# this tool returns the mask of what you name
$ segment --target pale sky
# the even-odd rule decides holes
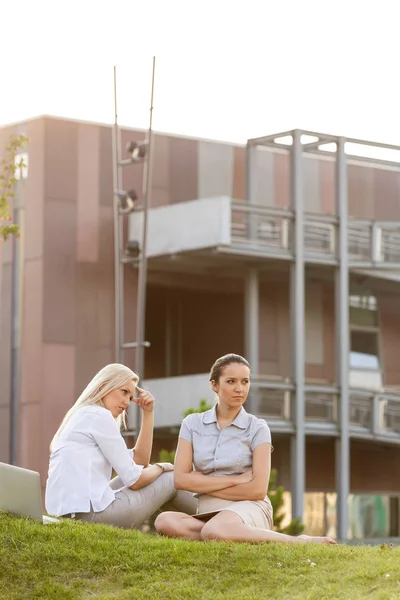
[[[113,119],[113,65],[117,65],[120,124],[134,127],[147,127],[152,59],[156,55],[156,79],[153,127],[159,131],[244,143],[247,138],[298,128],[367,139],[400,145],[399,38],[400,4],[397,0],[102,0],[20,0],[1,3],[0,47],[1,67],[0,124],[44,114],[110,123]]]

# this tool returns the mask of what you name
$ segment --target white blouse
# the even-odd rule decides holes
[[[55,441],[51,454],[45,497],[46,510],[50,515],[59,516],[90,511],[101,512],[115,500],[115,492],[109,485],[113,468],[120,477],[125,486],[132,486],[139,478],[143,467],[136,464],[133,459],[133,451],[127,448],[116,421],[109,410],[100,406],[93,405],[80,408],[71,417]]]

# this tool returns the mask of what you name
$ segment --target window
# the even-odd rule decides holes
[[[378,332],[372,331],[361,331],[352,329],[350,336],[350,345],[351,349],[350,356],[350,367],[352,368],[380,370],[378,344]]]
[[[356,388],[381,389],[383,385],[380,355],[379,344],[379,329],[377,300],[375,296],[363,293],[365,294],[351,295],[349,300],[350,310],[350,386]]]
[[[15,156],[15,179],[18,180],[23,179],[27,179],[28,175],[28,153],[20,153]]]

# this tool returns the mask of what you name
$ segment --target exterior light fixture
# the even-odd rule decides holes
[[[129,141],[126,145],[126,150],[128,154],[130,154],[133,163],[139,163],[144,161],[147,151],[147,143],[144,141],[139,142]]]
[[[138,198],[136,191],[132,189],[133,190],[125,191],[117,190],[116,195],[118,196],[120,207],[120,211],[119,209],[120,214],[127,214],[134,211],[135,203]]]

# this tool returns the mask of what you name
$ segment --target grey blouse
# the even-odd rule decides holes
[[[192,444],[193,448],[193,459],[195,470],[205,474],[226,475],[240,474],[252,467],[252,453],[257,446],[263,443],[271,443],[271,435],[269,427],[265,421],[247,413],[243,407],[233,422],[221,430],[218,424],[215,405],[211,410],[201,413],[191,414],[183,420],[180,431],[179,436]]]

